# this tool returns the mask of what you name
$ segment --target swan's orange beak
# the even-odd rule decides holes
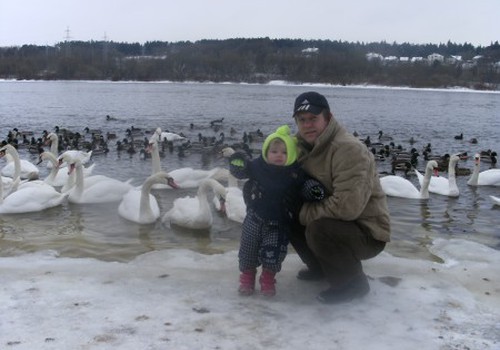
[[[224,214],[226,214],[226,212],[225,199],[222,197],[219,198],[220,206],[220,212]]]
[[[434,175],[435,176],[439,177],[439,172],[438,168],[435,168],[433,169]]]
[[[74,171],[76,167],[74,163],[73,163],[69,165],[68,168],[68,175],[69,175]]]
[[[177,189],[181,187],[176,183],[174,179],[170,177],[171,178],[168,178],[167,184],[174,189]]]

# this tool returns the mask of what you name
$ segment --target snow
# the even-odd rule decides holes
[[[231,251],[221,254],[205,255],[188,250],[177,249],[148,252],[129,262],[107,262],[86,258],[61,258],[53,250],[0,259],[0,349],[303,349],[447,349],[500,349],[500,252],[480,244],[464,240],[449,240],[437,239],[430,248],[435,261],[401,258],[384,252],[375,258],[364,262],[365,270],[370,278],[371,292],[363,299],[337,305],[322,305],[314,297],[327,286],[324,282],[306,282],[297,280],[295,274],[303,266],[296,254],[289,254],[277,279],[277,294],[273,299],[256,294],[246,298],[238,295],[237,251]]]

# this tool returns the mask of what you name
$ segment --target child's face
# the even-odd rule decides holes
[[[287,161],[287,151],[286,146],[283,141],[279,140],[281,139],[276,139],[271,142],[267,151],[267,161],[269,164],[281,166],[285,165]]]

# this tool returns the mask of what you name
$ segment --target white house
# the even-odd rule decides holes
[[[435,62],[435,61],[442,62],[444,61],[444,56],[436,53],[433,53],[427,56],[427,61],[431,64]]]
[[[381,61],[384,60],[384,57],[381,55],[377,53],[367,53],[365,56],[368,61],[377,60]]]

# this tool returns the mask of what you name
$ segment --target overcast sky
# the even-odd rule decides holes
[[[500,0],[419,0],[415,1],[399,0],[254,0],[250,1],[226,0],[0,0],[0,46],[31,44],[44,45],[53,45],[66,39],[86,41],[107,39],[115,42],[180,41],[194,41],[203,39],[250,38],[262,37],[279,38],[321,39],[349,41],[372,42],[384,41],[401,43],[406,42],[417,44],[454,42],[485,46],[500,39]]]

